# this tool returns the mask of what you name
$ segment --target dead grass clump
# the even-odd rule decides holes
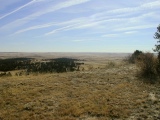
[[[117,64],[113,61],[111,61],[107,63],[106,68],[113,68],[117,66]]]
[[[141,54],[139,57],[139,60],[136,61],[137,66],[140,68],[140,75],[145,78],[146,78],[151,82],[155,82],[158,76],[157,68],[158,64],[158,61],[156,57],[151,53],[143,53],[145,54]]]

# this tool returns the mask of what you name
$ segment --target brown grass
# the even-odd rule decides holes
[[[100,67],[94,64],[91,70],[87,69],[87,70],[75,72],[57,74],[59,73],[51,74],[21,76],[4,77],[0,78],[0,119],[5,120],[18,120],[16,119],[25,120],[41,120],[39,119],[48,120],[97,120],[120,119],[126,119],[134,113],[141,106],[147,101],[148,92],[141,92],[147,90],[144,84],[135,77],[137,68],[134,65],[114,63],[114,67],[106,68],[107,64],[111,65],[112,64],[107,62],[106,64],[100,64]],[[118,67],[115,66],[118,65]]]

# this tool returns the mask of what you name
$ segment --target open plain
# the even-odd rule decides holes
[[[84,62],[80,67],[79,71],[59,73],[48,73],[44,74],[34,73],[27,75],[16,76],[15,73],[19,71],[9,71],[13,76],[4,76],[0,77],[0,120],[69,120],[156,120],[160,119],[160,83],[152,84],[144,82],[143,78],[139,78],[138,72],[139,70],[135,64],[130,64],[123,59],[129,54],[123,53],[56,53],[0,53],[0,59],[10,58],[25,57],[38,59],[51,58],[61,58],[61,57],[78,59]]]

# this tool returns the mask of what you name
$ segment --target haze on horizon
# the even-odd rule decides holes
[[[152,49],[156,43],[153,37],[157,27],[160,23],[160,18],[159,14],[160,8],[160,0],[120,0],[122,1],[114,0],[48,0],[24,0],[26,1],[18,0],[0,0],[0,35],[1,37],[0,52],[127,52],[125,53],[132,52],[137,49],[144,51],[152,51]]]

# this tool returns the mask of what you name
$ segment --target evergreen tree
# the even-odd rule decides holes
[[[155,48],[154,50],[153,48],[154,52],[158,52],[158,58],[160,61],[160,24],[157,28],[157,32],[155,33],[154,38],[157,39],[157,45],[156,43]]]

